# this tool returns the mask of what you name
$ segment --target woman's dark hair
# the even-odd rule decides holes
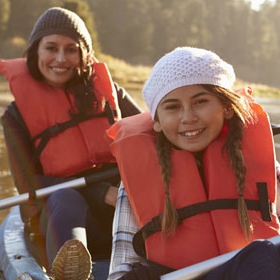
[[[237,183],[236,183],[238,199],[238,211],[240,224],[245,235],[249,240],[252,227],[248,215],[246,204],[243,195],[245,184],[246,167],[244,161],[241,146],[243,134],[243,128],[249,123],[254,122],[255,117],[248,104],[243,101],[241,95],[235,92],[227,90],[218,86],[212,85],[202,85],[206,90],[216,95],[228,111],[229,110],[233,110],[234,114],[232,118],[227,121],[228,133],[224,149],[228,153],[231,166],[234,171],[236,177]],[[157,136],[157,152],[162,171],[162,175],[165,189],[165,206],[163,218],[162,229],[163,235],[168,236],[175,231],[177,224],[177,212],[169,196],[169,184],[172,171],[172,167],[170,163],[171,144],[161,131]]]
[[[80,58],[80,65],[76,73],[73,78],[66,83],[65,87],[65,91],[74,95],[75,103],[77,108],[80,113],[86,113],[95,111],[98,106],[96,97],[93,91],[92,80],[92,75],[94,74],[92,71],[92,65],[89,65],[86,56],[87,52],[86,48],[81,41],[79,44]],[[37,39],[27,50],[26,53],[28,70],[31,75],[35,79],[43,82],[44,78],[38,67],[38,47],[41,39]]]

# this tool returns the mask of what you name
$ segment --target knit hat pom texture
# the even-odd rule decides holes
[[[175,89],[183,86],[199,84],[210,84],[220,86],[226,89],[232,90],[232,87],[235,81],[235,75],[233,67],[229,64],[221,59],[218,55],[210,51],[202,49],[190,47],[179,47],[163,56],[155,65],[150,75],[143,88],[143,97],[150,111],[153,118],[154,118],[157,107],[162,98],[171,91]]]
[[[29,45],[31,45],[37,40],[45,36],[56,34],[65,35],[70,37],[74,40],[78,42],[83,41],[88,51],[91,52],[92,50],[92,42],[91,37],[85,24],[83,20],[75,13],[69,10],[62,8],[58,7],[54,7],[45,11],[39,18],[35,24],[29,38]]]

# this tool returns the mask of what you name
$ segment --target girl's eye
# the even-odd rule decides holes
[[[196,105],[207,103],[209,100],[205,98],[201,99],[196,100],[194,104],[198,104]]]
[[[166,105],[165,110],[175,110],[180,108],[180,105],[178,104],[168,104],[170,105]]]

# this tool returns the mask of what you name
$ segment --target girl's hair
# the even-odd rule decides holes
[[[243,135],[243,128],[249,123],[253,122],[255,117],[248,104],[244,102],[239,94],[214,85],[202,85],[206,90],[216,95],[228,111],[229,110],[233,110],[234,114],[232,118],[227,121],[228,129],[228,133],[224,149],[228,154],[231,166],[236,177],[236,182],[238,198],[238,212],[240,224],[246,238],[250,239],[251,230],[251,226],[245,201],[243,195],[245,184],[246,167],[245,165],[241,148],[241,144]],[[157,150],[159,162],[161,167],[165,190],[165,205],[162,224],[162,232],[166,238],[171,234],[174,233],[176,228],[178,219],[176,210],[169,196],[169,185],[172,174],[172,168],[170,162],[171,144],[161,131],[157,136]]]
[[[91,112],[95,111],[98,106],[96,97],[93,91],[92,82],[91,78],[94,74],[92,70],[92,65],[88,62],[86,57],[88,53],[84,45],[81,41],[79,44],[80,60],[80,64],[74,76],[66,83],[65,87],[65,91],[74,95],[75,104],[79,112],[80,113],[84,113]],[[41,39],[37,39],[27,50],[26,53],[27,61],[27,65],[29,73],[33,76],[33,78],[40,81],[44,80],[44,78],[38,67],[38,49],[39,43]]]

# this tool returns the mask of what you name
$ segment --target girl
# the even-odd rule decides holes
[[[247,89],[237,92],[231,90],[235,80],[234,69],[213,52],[202,49],[184,47],[178,48],[167,54],[158,61],[143,89],[143,96],[150,112],[142,114],[119,121],[109,129],[108,135],[114,139],[111,149],[116,158],[120,169],[123,185],[119,191],[118,203],[115,215],[113,245],[109,279],[159,279],[160,275],[172,270],[182,268],[239,248],[245,247],[241,253],[224,265],[209,273],[205,279],[279,279],[279,257],[276,247],[267,241],[250,243],[255,240],[262,238],[266,239],[279,234],[279,222],[275,211],[276,195],[276,172],[273,142],[268,116],[251,96],[251,90]]]

